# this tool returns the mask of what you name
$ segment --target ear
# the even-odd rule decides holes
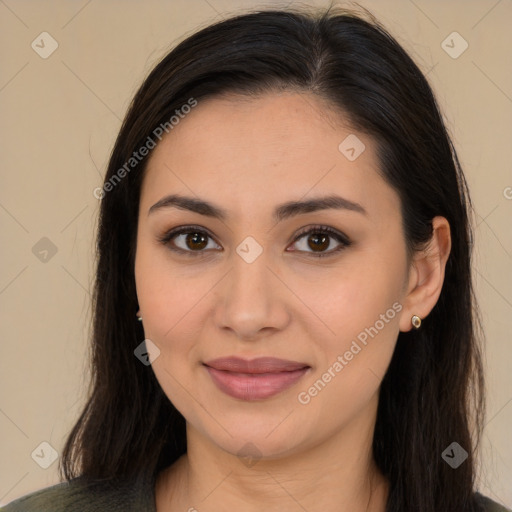
[[[399,324],[400,331],[405,332],[412,330],[411,316],[416,315],[423,319],[429,314],[437,302],[441,292],[444,280],[446,263],[451,249],[451,241],[450,226],[445,217],[437,216],[432,221],[433,232],[430,241],[424,249],[415,253],[410,269],[406,296],[403,301],[403,309]]]

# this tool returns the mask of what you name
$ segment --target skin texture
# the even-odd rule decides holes
[[[398,195],[379,175],[374,142],[366,135],[356,132],[321,99],[309,93],[281,92],[253,98],[229,96],[201,101],[157,146],[150,157],[141,193],[135,271],[138,298],[145,334],[161,351],[151,366],[163,390],[187,421],[188,453],[159,476],[156,488],[157,510],[244,511],[268,510],[349,511],[383,511],[388,490],[387,482],[376,468],[370,453],[380,384],[390,361],[399,331],[410,331],[412,314],[425,318],[439,297],[450,247],[449,225],[443,217],[435,217],[432,243],[408,262]],[[293,387],[265,400],[245,401],[226,395],[215,386],[202,363],[214,358],[234,355],[249,359],[266,355],[305,363],[312,368]],[[362,205],[367,214],[341,209],[329,209],[297,215],[277,223],[270,216],[275,206],[288,201],[310,199],[336,194]],[[385,315],[383,327],[345,364],[307,404],[299,402],[298,394],[306,391],[327,372],[364,329],[374,325]],[[314,233],[294,241],[301,227],[327,225],[348,237],[352,244],[323,258],[315,257],[315,246],[308,243]],[[147,214],[151,206],[170,193],[204,199],[228,211],[224,221],[170,206]],[[197,246],[186,242],[186,235],[176,237],[166,245],[157,240],[172,228],[194,224],[211,233],[202,256],[172,252],[172,244],[192,253]],[[366,149],[355,161],[349,161],[337,147],[351,133],[364,142]],[[250,235],[264,251],[250,264],[235,250]],[[341,244],[331,237],[316,253],[332,251]],[[395,315],[385,314],[395,304]]]

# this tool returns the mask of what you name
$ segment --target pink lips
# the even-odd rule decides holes
[[[235,357],[229,357],[212,360],[204,363],[213,381],[220,390],[232,397],[248,401],[268,398],[277,394],[292,386],[296,382],[306,373],[309,368],[307,364],[294,361],[285,360],[269,357],[263,357],[251,360],[247,360]]]

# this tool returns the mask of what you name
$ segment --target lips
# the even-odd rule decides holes
[[[268,357],[263,357],[251,360],[247,360],[236,357],[228,357],[212,360],[204,363],[205,367],[217,388],[229,396],[248,401],[265,399],[280,393],[293,385],[311,368],[305,363]]]
[[[262,357],[251,360],[247,360],[236,357],[227,357],[213,360],[206,362],[205,365],[218,370],[228,371],[232,372],[253,374],[270,373],[275,373],[288,371],[292,371],[308,367],[306,363],[297,362],[269,357]]]

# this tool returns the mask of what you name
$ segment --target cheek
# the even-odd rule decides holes
[[[147,245],[138,247],[135,268],[135,273],[138,301],[143,313],[143,324],[147,337],[154,337],[156,341],[165,344],[167,339],[171,339],[180,328],[189,322],[191,312],[197,315],[200,310],[200,302],[212,286],[213,281],[206,276],[195,275],[190,272],[190,268],[181,267],[175,264],[171,264],[165,252]]]
[[[397,305],[393,309],[393,304],[401,302],[402,270],[399,266],[390,267],[363,255],[358,255],[349,263],[329,272],[316,273],[315,278],[294,277],[294,291],[309,311],[306,318],[310,319],[309,325],[318,325],[317,336],[321,335],[329,345],[336,347],[336,343],[347,341],[354,338],[361,332],[377,323],[382,330],[381,314],[383,315],[386,328],[390,325],[398,327]]]
[[[335,333],[315,338],[320,356],[311,376],[298,391],[297,401],[304,410],[306,421],[322,416],[325,429],[335,431],[343,423],[348,422],[366,407],[370,401],[374,399],[391,360],[398,335],[398,318],[402,307],[399,301],[398,287],[384,278],[376,282],[368,277],[346,279],[342,285],[332,289],[324,299],[323,312],[326,316],[324,320]],[[327,417],[322,413],[326,410],[332,411]],[[383,283],[390,284],[388,288],[384,287]]]
[[[326,381],[340,400],[333,403],[349,402],[357,397],[363,401],[374,393],[386,371],[393,353],[399,330],[401,292],[405,266],[405,260],[400,251],[393,251],[390,246],[385,250],[366,250],[346,259],[345,264],[339,267],[339,271],[327,273],[317,280],[314,287],[302,282],[300,295],[303,300],[318,316],[309,316],[320,328],[315,335],[312,329],[309,337],[316,342],[319,357],[312,381],[320,377],[320,388]],[[329,393],[323,398],[328,399]]]

